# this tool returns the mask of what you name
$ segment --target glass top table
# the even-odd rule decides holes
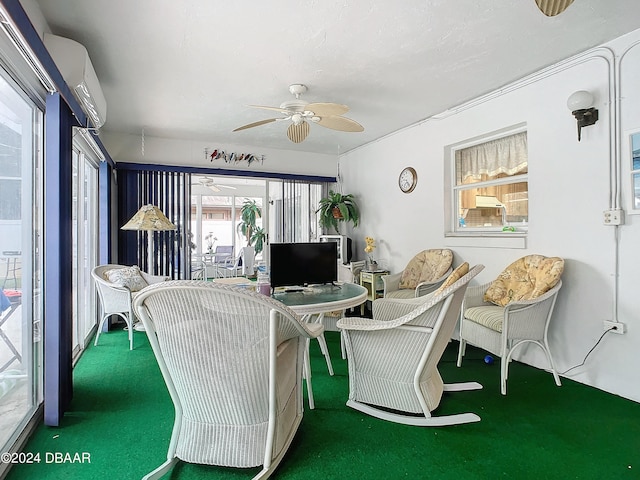
[[[272,294],[272,298],[276,299],[292,309],[297,313],[301,315],[307,315],[322,314],[330,311],[341,310],[355,307],[363,303],[367,297],[367,289],[357,284],[349,283],[343,283],[334,285],[316,285],[303,288],[301,291],[278,291],[278,289]]]
[[[344,283],[332,285],[317,285],[304,288],[299,291],[281,291],[277,290],[270,296],[289,307],[297,314],[302,316],[303,321],[312,321],[316,323],[323,323],[325,313],[356,307],[366,301],[368,292],[366,288],[352,283]],[[307,381],[307,390],[310,409],[314,408],[313,392],[311,382],[311,371],[307,342],[307,351],[305,357],[304,373]],[[330,375],[334,374],[329,353],[323,333],[317,337],[322,353],[325,358]]]

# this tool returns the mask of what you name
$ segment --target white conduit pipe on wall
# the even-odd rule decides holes
[[[614,201],[614,208],[621,209],[621,188],[622,176],[621,172],[622,168],[621,148],[622,136],[621,128],[622,122],[621,106],[622,78],[622,62],[627,53],[635,47],[640,45],[640,41],[636,41],[627,48],[619,57],[615,58],[614,69],[614,74],[615,87],[614,91],[615,107],[614,112],[615,116],[614,127],[614,136],[616,156],[616,176],[615,180],[616,184],[616,195]],[[619,283],[619,262],[620,226],[615,226],[615,265],[614,278],[613,321],[618,323]]]
[[[622,63],[627,53],[640,44],[640,41],[637,41],[632,44],[620,55],[616,59],[615,66],[616,74],[616,91],[617,95],[616,100],[616,127],[615,136],[617,151],[621,152],[622,133],[620,130],[622,124],[621,115],[621,104],[622,100],[621,95],[622,87],[621,89],[622,77]],[[620,160],[618,171],[618,182],[621,186],[621,170],[622,164]],[[617,205],[620,209],[620,192],[618,191],[617,200],[616,198]]]

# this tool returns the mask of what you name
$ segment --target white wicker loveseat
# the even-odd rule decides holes
[[[134,300],[134,309],[144,325],[152,348],[175,407],[175,420],[166,462],[143,478],[156,479],[167,473],[178,459],[193,463],[243,468],[264,466],[254,479],[269,477],[285,454],[297,430],[303,416],[302,386],[303,362],[308,339],[317,337],[323,330],[320,324],[304,324],[298,315],[281,303],[269,297],[232,286],[200,281],[179,280],[146,287]]]
[[[132,307],[132,297],[140,290],[148,285],[166,281],[169,277],[152,275],[141,271],[136,267],[130,267],[114,264],[106,264],[95,267],[90,274],[94,280],[102,308],[101,317],[95,339],[95,345],[97,345],[99,337],[108,318],[112,315],[119,315],[127,324],[130,349],[133,349],[133,326],[135,319]],[[122,274],[116,284],[109,280],[109,276],[114,277],[111,273],[118,271],[125,272],[126,268],[128,280]],[[137,273],[140,279],[134,278]]]
[[[442,289],[431,294],[413,299],[378,299],[373,302],[373,319],[350,317],[343,318],[336,324],[342,330],[348,361],[349,383],[349,399],[346,405],[372,416],[393,422],[417,426],[441,426],[480,421],[479,417],[472,413],[467,413],[436,417],[430,413],[439,406],[443,392],[479,389],[481,385],[474,382],[445,385],[436,367],[456,326],[463,297],[468,284],[484,267],[477,265],[460,277],[469,266],[465,263],[451,274],[451,280],[444,283]]]

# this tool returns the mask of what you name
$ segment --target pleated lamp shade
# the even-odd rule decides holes
[[[148,273],[154,275],[156,270],[155,259],[153,248],[153,231],[167,231],[176,230],[177,228],[164,214],[158,207],[149,204],[141,207],[138,211],[121,229],[124,230],[147,231],[147,265]]]
[[[176,230],[177,227],[171,222],[157,206],[149,204],[141,207],[138,211],[125,225],[120,228],[123,230],[133,230],[156,231]]]

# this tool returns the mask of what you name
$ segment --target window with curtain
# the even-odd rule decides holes
[[[453,150],[453,183],[452,188],[454,204],[452,221],[453,231],[460,232],[481,231],[517,231],[526,230],[528,223],[528,167],[527,132],[523,131],[462,148]]]

